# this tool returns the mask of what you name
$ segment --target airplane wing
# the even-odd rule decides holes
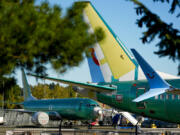
[[[22,109],[6,109],[3,111],[10,112],[8,111],[15,112],[25,113],[32,114],[36,112],[37,111],[33,111]]]
[[[58,82],[71,85],[74,86],[76,86],[84,88],[90,89],[97,92],[113,92],[113,91],[117,89],[113,87],[110,87],[99,85],[92,84],[88,83],[84,83],[80,82],[72,81],[61,79],[54,78],[42,76],[40,76],[33,74],[28,74],[28,75],[40,78],[49,80]]]
[[[5,112],[17,112],[22,114],[23,113],[28,113],[26,114],[32,115],[37,112],[39,111],[34,111],[23,109],[4,109]],[[60,120],[61,118],[61,117],[58,112],[54,111],[45,111],[45,113],[47,113],[50,119],[53,120]]]

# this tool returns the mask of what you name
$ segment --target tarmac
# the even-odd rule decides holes
[[[59,134],[59,129],[57,128],[59,124],[59,121],[50,121],[48,125],[47,126],[42,128],[42,127],[39,128],[34,126],[34,125],[31,121],[31,116],[25,113],[21,113],[9,111],[0,110],[0,116],[3,116],[6,122],[2,125],[0,125],[0,135],[55,135]],[[73,126],[72,128],[64,127],[62,127],[62,135],[120,135],[118,134],[127,135],[133,134],[132,135],[136,134],[135,132],[135,128],[121,127],[117,127],[115,128],[111,126],[93,126],[92,129],[88,129],[87,126]],[[141,128],[141,130],[139,130],[139,134],[144,135],[180,135],[180,128]]]
[[[62,135],[112,135],[125,134],[123,135],[130,134],[134,134],[135,130],[133,129],[128,129],[118,130],[111,127],[101,127],[97,126],[90,129],[86,128],[88,127],[65,128],[61,129],[61,131]],[[31,135],[54,135],[59,134],[59,129],[57,128],[37,128],[25,127],[21,128],[5,127],[0,127],[0,135],[8,134],[9,135],[26,135],[24,134]]]
[[[125,128],[117,127],[115,130],[113,127],[109,126],[96,126],[91,129],[86,128],[88,127],[84,127],[80,126],[82,127],[64,128],[61,130],[62,135],[135,135],[135,128]],[[0,129],[0,135],[59,135],[59,129],[57,128],[40,128],[24,127],[20,128],[12,127],[7,127],[1,126]],[[150,128],[143,128],[140,130],[142,131],[137,134],[142,135],[180,135],[180,129],[178,128],[154,128],[156,129]]]

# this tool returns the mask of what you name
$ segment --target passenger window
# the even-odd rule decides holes
[[[158,95],[154,97],[156,98],[155,99],[157,100],[158,99]]]
[[[172,96],[172,100],[174,100],[176,97],[177,96],[173,94]]]
[[[169,94],[166,94],[166,99],[169,99]]]
[[[160,96],[161,101],[162,100],[164,99],[164,95],[162,93]]]

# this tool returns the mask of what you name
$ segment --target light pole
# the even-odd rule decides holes
[[[4,110],[4,79],[2,85],[3,85],[2,89],[3,87],[3,90],[2,93],[3,91],[2,96],[3,99],[2,104],[2,110]]]

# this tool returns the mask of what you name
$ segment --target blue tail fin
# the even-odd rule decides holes
[[[133,100],[135,102],[139,102],[150,98],[161,94],[166,92],[166,91],[170,90],[170,85],[158,75],[154,69],[145,61],[135,49],[131,49],[131,50],[142,69],[147,79],[150,86],[150,90],[149,91],[145,93]]]
[[[25,73],[23,69],[21,69],[22,71],[22,79],[23,87],[23,91],[24,101],[33,100],[37,99],[33,97],[31,93],[30,87],[27,81],[27,79]]]
[[[158,88],[165,88],[169,87],[169,84],[159,76],[155,70],[143,59],[135,49],[131,49],[131,50],[139,64],[144,73],[144,74],[146,77],[149,83],[151,89]]]
[[[94,83],[104,82],[104,78],[100,68],[100,65],[98,61],[95,53],[94,48],[90,48],[91,53],[91,57],[89,57],[87,58],[89,67],[92,80],[93,84]]]

